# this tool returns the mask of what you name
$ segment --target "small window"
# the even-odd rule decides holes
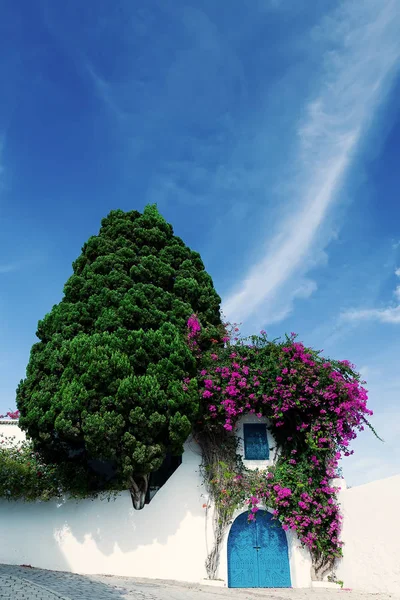
[[[244,458],[247,460],[269,460],[269,449],[266,424],[243,424],[244,440]]]

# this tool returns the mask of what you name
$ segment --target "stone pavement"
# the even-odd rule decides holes
[[[323,589],[287,589],[273,590],[269,589],[237,590],[173,582],[169,581],[147,580],[99,575],[83,576],[69,573],[49,571],[16,566],[0,565],[0,600],[223,600],[229,597],[233,600],[255,600],[259,599],[284,600],[400,600],[400,596],[352,591]]]

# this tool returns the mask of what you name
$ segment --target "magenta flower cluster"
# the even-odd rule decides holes
[[[324,548],[325,555],[331,559],[341,554],[340,528],[341,518],[336,496],[338,489],[330,485],[330,480],[335,477],[341,455],[347,456],[353,452],[349,447],[350,443],[363,428],[372,412],[367,407],[367,393],[350,361],[328,361],[317,352],[296,341],[296,335],[292,334],[283,342],[269,342],[264,331],[258,336],[253,336],[250,343],[236,339],[233,345],[225,337],[225,344],[202,359],[202,367],[199,380],[204,422],[211,429],[223,428],[228,432],[233,431],[239,418],[246,413],[268,418],[272,432],[281,451],[281,455],[274,471],[265,476],[255,495],[249,499],[249,520],[254,520],[261,501],[274,509],[274,516],[282,522],[283,528],[295,530],[304,545],[316,552]],[[193,314],[188,324],[191,344],[199,333],[200,325]],[[242,486],[242,478],[235,483]]]
[[[11,420],[15,420],[19,419],[20,415],[19,409],[14,411],[9,411],[4,415],[0,415],[0,419],[7,418],[7,417],[11,419]]]
[[[187,337],[188,345],[191,350],[197,355],[199,352],[199,348],[198,341],[201,331],[201,326],[197,317],[194,313],[188,320],[187,325],[188,330]]]

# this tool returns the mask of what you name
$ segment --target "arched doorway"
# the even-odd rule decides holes
[[[240,514],[233,523],[228,538],[228,587],[235,588],[252,588],[256,587],[271,588],[291,587],[290,568],[286,535],[278,522],[273,520],[270,513],[260,510],[255,521],[248,523],[248,512]]]

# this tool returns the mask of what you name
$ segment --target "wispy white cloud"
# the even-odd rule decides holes
[[[82,60],[82,66],[86,71],[93,84],[97,94],[99,97],[105,104],[111,113],[118,121],[122,121],[126,118],[126,114],[115,100],[112,87],[109,82],[108,82],[96,72],[92,64],[86,58]]]
[[[303,277],[316,263],[310,258],[321,252],[331,239],[330,232],[322,231],[348,171],[369,127],[375,111],[385,98],[391,81],[399,64],[400,40],[398,33],[400,25],[400,6],[396,0],[369,0],[363,3],[344,2],[316,32],[319,38],[326,37],[329,48],[324,57],[325,67],[323,76],[316,84],[317,93],[305,110],[306,115],[298,128],[297,151],[287,192],[289,197],[295,198],[291,213],[283,218],[275,235],[266,248],[259,249],[264,255],[261,261],[252,267],[224,304],[224,312],[231,320],[242,321],[261,311],[263,324],[285,318],[292,308],[293,301],[305,287],[312,293],[313,285]]]
[[[11,263],[7,264],[0,264],[0,274],[5,274],[16,271],[17,270],[21,267],[20,263]]]
[[[354,309],[346,311],[341,314],[341,319],[347,321],[361,321],[372,320],[384,323],[400,324],[400,285],[397,285],[393,293],[395,298],[395,304],[384,308],[372,308]],[[396,269],[395,275],[400,278],[400,269]]]
[[[352,310],[342,314],[342,318],[346,320],[354,321],[373,320],[379,321],[383,323],[393,323],[400,324],[400,306],[396,306],[383,309],[370,309]]]
[[[0,274],[5,274],[12,273],[16,271],[30,267],[35,266],[41,262],[45,259],[45,255],[36,252],[29,257],[24,258],[10,262],[0,263]]]
[[[376,379],[382,376],[382,370],[378,367],[374,366],[372,367],[368,365],[363,365],[358,369],[359,373],[363,379],[370,379],[368,378],[373,377]]]

